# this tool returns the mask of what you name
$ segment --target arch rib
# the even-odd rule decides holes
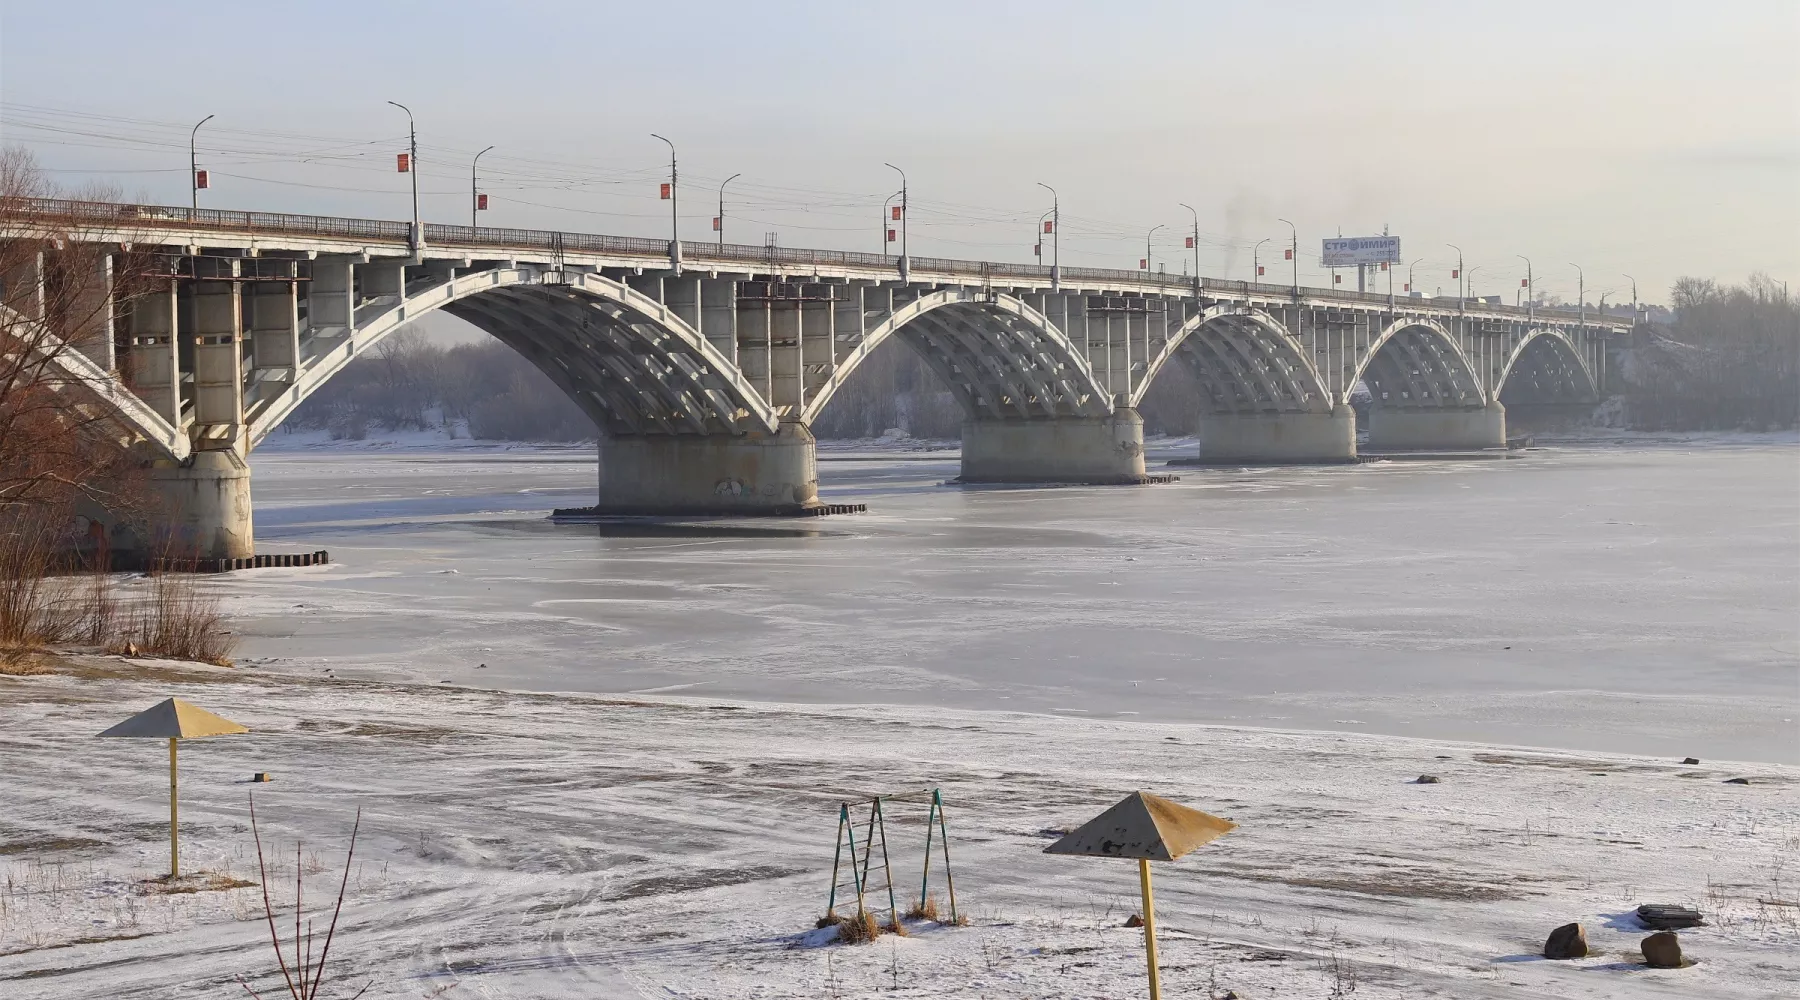
[[[1573,387],[1584,400],[1598,399],[1598,388],[1592,372],[1584,356],[1569,340],[1564,332],[1555,328],[1532,328],[1515,346],[1506,358],[1492,392],[1493,398],[1498,399],[1501,391],[1514,372],[1518,363],[1535,343],[1547,338],[1550,349],[1560,356],[1565,365],[1572,364],[1573,370],[1579,373],[1581,384]]]
[[[1308,403],[1317,399],[1329,408],[1331,396],[1313,365],[1292,343],[1287,328],[1263,311],[1228,303],[1209,308],[1188,318],[1177,330],[1169,334],[1161,350],[1146,366],[1143,377],[1134,390],[1130,405],[1138,406],[1163,366],[1184,349],[1191,350],[1196,375],[1214,367],[1206,362],[1207,354],[1229,371],[1240,395],[1254,404],[1258,389],[1267,397],[1267,404],[1254,409],[1280,408],[1284,396],[1299,410],[1316,409]],[[1225,345],[1224,351],[1210,337],[1196,335],[1211,324]],[[1212,383],[1223,388],[1224,384],[1214,379]]]
[[[1372,363],[1395,338],[1406,331],[1416,329],[1425,331],[1436,345],[1438,358],[1445,360],[1440,377],[1445,385],[1454,386],[1456,378],[1464,378],[1475,389],[1476,397],[1475,405],[1485,405],[1490,398],[1485,385],[1459,343],[1444,327],[1434,321],[1413,317],[1395,319],[1370,344],[1360,358],[1350,378],[1346,379],[1342,396],[1335,403],[1348,404],[1351,391]],[[1430,377],[1423,369],[1431,365],[1419,356],[1404,339],[1399,345],[1421,369],[1416,379],[1395,361],[1395,367],[1415,399],[1420,398],[1417,381]]]
[[[1085,358],[1047,317],[1015,297],[959,287],[922,294],[900,305],[864,336],[859,344],[838,361],[837,368],[803,410],[802,421],[814,421],[849,376],[882,343],[928,314],[949,310],[914,328],[965,371],[961,374],[997,409],[1001,404],[998,394],[1008,395],[1024,415],[1058,416],[1057,396],[1066,394],[1073,415],[1103,416],[1111,412],[1111,400],[1099,386]],[[1051,372],[1041,371],[1042,365],[1026,363],[1036,356],[1035,346],[1027,343],[1027,331],[1050,346],[1050,360],[1061,367]],[[1008,360],[1003,368],[993,367],[996,354]],[[1059,385],[1067,388],[1063,394],[1054,390]]]
[[[257,406],[249,416],[251,448],[261,441],[304,400],[347,365],[412,320],[460,302],[498,290],[535,290],[539,296],[552,288],[621,309],[620,324],[632,330],[632,336],[648,340],[640,323],[674,342],[679,352],[699,360],[720,383],[729,400],[763,431],[773,433],[779,428],[775,413],[734,366],[673,310],[628,286],[599,275],[519,268],[501,268],[477,271],[421,287],[410,283],[405,301],[391,297],[367,315],[359,315],[355,333],[308,364],[289,388]]]

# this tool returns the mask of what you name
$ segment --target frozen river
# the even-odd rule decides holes
[[[332,567],[240,573],[220,582],[244,639],[239,660],[257,668],[525,689],[664,693],[806,703],[895,703],[1385,734],[1707,758],[1800,762],[1800,449],[1784,443],[1692,447],[1664,444],[1538,450],[1510,460],[1247,470],[1182,470],[1179,484],[1138,488],[966,489],[939,485],[957,472],[954,453],[823,454],[819,472],[825,499],[868,503],[868,515],[675,527],[550,525],[549,509],[593,502],[591,450],[272,451],[255,456],[256,533],[264,551],[331,550]]]

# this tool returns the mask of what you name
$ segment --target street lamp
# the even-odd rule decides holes
[[[887,244],[893,242],[891,235],[893,231],[890,225],[890,209],[894,200],[901,196],[901,191],[896,191],[885,199],[881,210],[880,231],[880,253],[884,256],[888,254]]]
[[[1292,293],[1295,298],[1299,298],[1298,285],[1298,253],[1297,228],[1289,220],[1283,219],[1277,220],[1290,226],[1292,240],[1289,255],[1293,262],[1293,280]]]
[[[665,137],[652,133],[652,137],[665,142],[670,147],[671,159],[670,199],[671,203],[671,238],[669,252],[672,268],[676,273],[680,273],[682,261],[679,237],[678,190],[678,175],[675,145]]]
[[[1518,258],[1527,261],[1527,279],[1522,287],[1527,296],[1530,296],[1534,292],[1532,270],[1532,264],[1529,258],[1521,254],[1515,254]],[[1528,322],[1534,322],[1534,301],[1529,297],[1525,300],[1528,314]]]
[[[1051,213],[1051,230],[1053,237],[1053,252],[1051,278],[1053,291],[1059,289],[1060,283],[1060,230],[1059,197],[1054,188],[1042,182],[1035,182],[1040,186],[1051,192],[1053,197],[1053,207]],[[1041,245],[1041,232],[1038,238]]]
[[[1465,305],[1467,300],[1467,293],[1473,289],[1472,278],[1473,273],[1479,270],[1482,265],[1478,265],[1463,272],[1465,283]]]
[[[1146,255],[1143,268],[1147,276],[1151,273],[1152,255],[1151,249],[1152,245],[1152,240],[1155,233],[1166,227],[1166,225],[1159,225],[1154,227],[1147,233],[1146,242]]]
[[[472,161],[471,170],[471,229],[476,228],[478,224],[478,218],[477,214],[480,209],[480,197],[478,191],[477,167],[480,157],[495,147],[491,145],[476,154]]]
[[[1197,212],[1189,205],[1185,203],[1178,203],[1183,207],[1188,208],[1193,217],[1193,226],[1192,245],[1194,252],[1194,262],[1195,266],[1194,279],[1194,286],[1196,297],[1200,294],[1201,287],[1198,224]]]
[[[193,127],[190,138],[190,176],[192,203],[192,213],[189,221],[192,222],[197,215],[199,180],[197,165],[196,141],[198,129],[217,115],[209,114]]]
[[[1459,281],[1459,289],[1458,293],[1459,301],[1466,303],[1467,281],[1462,248],[1454,244],[1445,244],[1451,248],[1457,251],[1457,267],[1455,276]]]
[[[1625,277],[1632,282],[1632,296],[1633,306],[1632,313],[1634,326],[1640,321],[1638,299],[1638,292],[1636,279],[1626,273]]]
[[[1260,283],[1261,270],[1260,263],[1260,246],[1264,243],[1269,242],[1271,238],[1265,238],[1257,242],[1253,249],[1253,268],[1252,283]]]
[[[1406,284],[1406,290],[1410,296],[1413,291],[1414,271],[1416,264],[1425,258],[1419,258],[1409,263],[1409,267],[1408,280]]]
[[[902,177],[901,202],[900,207],[902,224],[901,231],[901,240],[902,244],[900,262],[900,274],[903,281],[909,278],[910,265],[907,247],[908,206],[907,189],[907,180],[904,171],[890,163],[883,162],[885,166],[895,170]]]
[[[1570,266],[1575,268],[1578,272],[1578,333],[1585,328],[1585,278],[1584,273],[1580,266],[1571,262]]]
[[[417,151],[416,130],[413,114],[407,106],[390,100],[387,103],[403,110],[409,119],[409,154],[407,170],[411,179],[413,214],[410,247],[415,253],[423,248],[424,240],[419,208],[418,191]]]
[[[723,220],[725,216],[723,195],[726,185],[740,176],[741,172],[732,175],[724,180],[719,187],[719,207],[715,227],[719,234],[718,239],[718,245],[721,251],[723,247]]]

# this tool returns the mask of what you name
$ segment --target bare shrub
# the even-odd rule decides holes
[[[285,987],[291,1000],[317,1000],[324,985],[329,953],[343,904],[360,824],[360,807],[351,832],[338,893],[329,924],[325,929],[315,960],[313,924],[310,920],[305,921],[305,933],[301,931],[304,908],[301,843],[295,843],[295,880],[294,931],[291,959],[285,952],[276,925],[275,908],[269,893],[267,868],[252,795],[250,799],[250,817],[257,853],[266,916],[272,944]],[[262,999],[239,975],[238,981],[253,998]],[[360,997],[372,986],[372,981],[352,995],[351,1000]]]
[[[112,646],[113,652],[125,652],[126,643],[134,646],[138,655],[150,655],[230,666],[230,654],[236,646],[236,637],[226,629],[218,598],[201,592],[192,575],[162,572],[150,577],[150,593],[134,602],[125,613],[125,620]]]

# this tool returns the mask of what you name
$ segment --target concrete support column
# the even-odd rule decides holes
[[[1459,451],[1506,447],[1506,422],[1504,406],[1497,400],[1479,409],[1376,408],[1370,412],[1367,451],[1374,452],[1393,450]]]
[[[808,428],[800,422],[783,422],[776,434],[713,435],[656,435],[604,438],[599,445],[599,498],[595,510],[599,513],[646,515],[713,515],[782,513],[818,505],[815,442]]]
[[[132,303],[130,317],[130,366],[133,391],[153,409],[176,427],[180,426],[180,375],[177,350],[178,304],[176,285],[171,280],[165,286],[144,294]]]
[[[207,439],[224,442],[225,447],[235,447],[242,428],[242,324],[240,286],[235,280],[202,280],[195,283],[193,296],[194,324],[193,331],[195,399],[194,419]],[[230,261],[232,277],[236,276],[237,261]]]
[[[1097,484],[1141,483],[1146,480],[1143,446],[1143,421],[1134,408],[1120,406],[1111,416],[1007,420],[980,419],[965,421],[962,430],[961,481],[969,483],[1068,483]]]
[[[94,270],[83,278],[79,293],[73,304],[73,321],[76,327],[70,334],[70,343],[106,371],[116,370],[113,306],[113,257],[102,253],[94,263]]]
[[[1199,425],[1200,461],[1206,463],[1288,464],[1343,463],[1356,461],[1355,413],[1348,405],[1337,405],[1328,413],[1289,413],[1213,414],[1203,415]]]
[[[158,461],[149,470],[150,484],[159,506],[154,538],[144,555],[151,557],[186,558],[246,558],[254,555],[250,470],[247,461],[234,451],[204,451],[193,454],[186,462]]]
[[[286,381],[296,381],[299,362],[299,330],[297,288],[293,281],[261,281],[250,286],[251,352],[253,367],[259,374],[270,369],[287,370]]]

